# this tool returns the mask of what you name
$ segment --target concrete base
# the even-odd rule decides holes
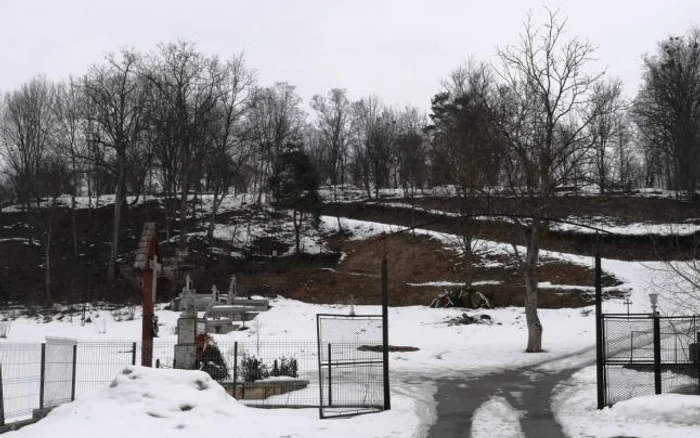
[[[184,345],[175,345],[174,350],[174,361],[173,368],[180,369],[193,369],[196,361],[197,348],[196,344],[188,344]]]
[[[225,334],[230,332],[235,331],[240,327],[240,324],[235,324],[229,319],[219,319],[215,320],[207,320],[206,325],[206,329],[207,333]]]
[[[51,411],[53,407],[52,408],[36,409],[33,410],[32,418],[3,425],[0,426],[0,434],[3,434],[7,432],[14,431],[18,430],[25,426],[36,423],[47,416]]]
[[[267,381],[263,380],[250,383],[239,383],[235,385],[235,394],[234,391],[234,384],[231,382],[224,382],[222,383],[228,394],[239,400],[261,400],[266,399],[271,396],[283,394],[298,390],[304,389],[309,385],[309,380],[294,379],[296,380],[279,380]]]

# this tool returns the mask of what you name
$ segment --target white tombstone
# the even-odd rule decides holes
[[[196,317],[197,313],[195,301],[195,291],[192,287],[192,281],[189,275],[186,275],[186,281],[185,286],[182,291],[181,296],[180,306],[182,310],[182,314],[181,317]]]

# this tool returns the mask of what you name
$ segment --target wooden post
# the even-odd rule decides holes
[[[153,306],[156,299],[156,291],[157,277],[161,266],[160,261],[156,230],[154,222],[146,222],[144,226],[142,233],[138,251],[136,257],[134,267],[141,270],[143,274],[143,288],[142,301],[143,311],[142,326],[141,365],[151,367],[153,354]]]
[[[153,271],[147,268],[143,273],[143,306],[142,329],[142,345],[141,366],[150,367],[152,366],[153,340],[152,325],[153,317],[153,296],[152,298]]]

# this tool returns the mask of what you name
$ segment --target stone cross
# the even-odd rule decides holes
[[[185,286],[182,291],[181,298],[181,307],[183,310],[183,316],[187,316],[189,317],[196,316],[196,310],[195,303],[194,290],[192,287],[192,281],[189,275],[186,276]]]
[[[157,296],[157,281],[159,273],[162,271],[162,263],[159,264],[158,257],[154,254],[152,259],[148,262],[153,272],[152,277],[152,302],[155,303]]]
[[[191,293],[193,292],[192,285],[193,284],[191,278],[189,274],[187,275],[186,276],[185,282],[185,286],[183,289],[183,293]]]
[[[627,314],[629,318],[630,312],[630,305],[633,304],[628,295],[623,303],[624,304],[627,306]]]

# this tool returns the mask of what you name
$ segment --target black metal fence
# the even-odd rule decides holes
[[[387,365],[383,353],[382,315],[339,315],[319,314],[317,317],[318,343],[319,409],[321,418],[345,416],[378,411],[385,409],[385,389],[384,370]]]
[[[640,396],[672,392],[677,393],[700,394],[700,316],[676,317],[656,316],[649,314],[602,314],[603,336],[603,379],[598,381],[604,395],[603,405],[610,406],[617,402]]]
[[[125,341],[83,341],[59,343],[0,343],[0,424],[22,420],[31,417],[34,410],[58,405],[90,394],[105,388],[124,367],[141,363],[141,343]],[[232,395],[247,405],[263,407],[319,407],[319,397],[317,343],[312,341],[260,341],[253,338],[243,342],[219,341],[217,346],[226,364],[227,377],[218,381]],[[153,346],[153,363],[154,367],[173,368],[175,342],[155,340]]]

